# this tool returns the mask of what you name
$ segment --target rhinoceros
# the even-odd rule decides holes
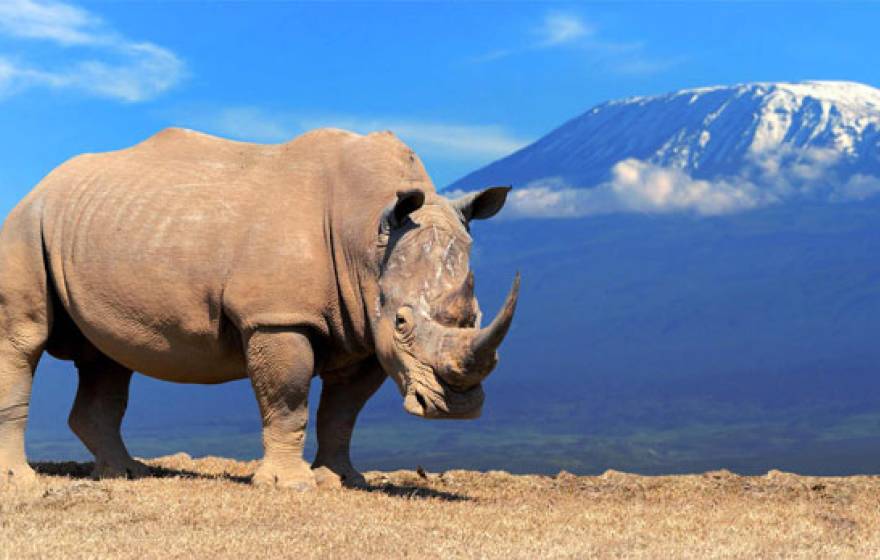
[[[498,315],[483,328],[469,264],[471,220],[490,218],[503,207],[510,187],[493,187],[452,200],[438,194],[417,155],[390,132],[362,135],[335,129],[316,130],[277,146],[237,142],[183,129],[168,129],[126,150],[78,156],[52,171],[9,215],[0,234],[0,478],[28,482],[36,479],[23,450],[33,373],[43,352],[75,364],[80,381],[68,424],[95,457],[94,477],[145,476],[149,469],[129,455],[120,433],[133,371],[171,382],[207,384],[250,378],[262,417],[264,456],[252,479],[255,484],[308,490],[319,485],[362,485],[365,481],[350,462],[349,443],[359,411],[389,376],[398,385],[406,412],[428,418],[473,418],[480,414],[484,398],[481,382],[497,364],[497,349],[510,327],[518,297],[519,273]],[[318,451],[312,466],[302,460],[310,381],[319,374],[323,384],[317,416]]]

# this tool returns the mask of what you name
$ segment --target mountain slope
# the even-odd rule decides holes
[[[762,83],[693,89],[652,97],[637,97],[604,103],[571,120],[534,143],[453,183],[449,188],[466,190],[492,184],[513,184],[520,187],[552,180],[568,187],[590,188],[610,179],[614,165],[631,157],[656,166],[680,170],[695,178],[704,179],[743,175],[759,179],[769,173],[771,179],[784,169],[798,179],[810,180],[814,174],[830,171],[843,179],[856,174],[880,176],[880,90],[853,82],[814,81],[798,83]]]

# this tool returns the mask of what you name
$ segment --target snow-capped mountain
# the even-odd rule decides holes
[[[862,197],[880,189],[880,181],[872,181],[880,175],[880,89],[853,82],[812,81],[797,83],[759,83],[691,89],[653,97],[637,97],[604,103],[573,119],[532,144],[457,181],[449,188],[466,190],[492,184],[512,184],[521,187],[589,189],[637,175],[636,182],[644,182],[649,172],[671,171],[673,183],[685,180],[691,196],[694,181],[734,180],[735,196],[740,196],[744,180],[748,183],[746,197],[756,206],[784,196],[778,184],[795,189],[800,185],[837,184],[836,197]],[[714,182],[700,187],[713,192]],[[773,191],[754,198],[765,188]],[[628,168],[619,167],[625,161]]]

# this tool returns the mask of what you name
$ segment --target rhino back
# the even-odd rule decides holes
[[[49,271],[60,301],[83,334],[102,351],[126,366],[149,375],[175,381],[202,383],[219,382],[244,376],[242,349],[236,335],[242,324],[264,318],[323,327],[327,306],[332,304],[335,282],[326,243],[325,223],[328,187],[324,175],[334,138],[313,138],[309,141],[270,146],[232,142],[184,130],[168,130],[128,150],[77,157],[48,176],[38,188],[43,205],[43,228]]]

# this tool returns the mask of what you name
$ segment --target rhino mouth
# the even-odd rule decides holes
[[[472,419],[480,416],[485,395],[481,384],[465,390],[456,388],[447,383],[441,377],[432,375],[434,383],[423,383],[417,380],[409,384],[404,401],[404,407],[407,412],[416,416],[432,419]]]

